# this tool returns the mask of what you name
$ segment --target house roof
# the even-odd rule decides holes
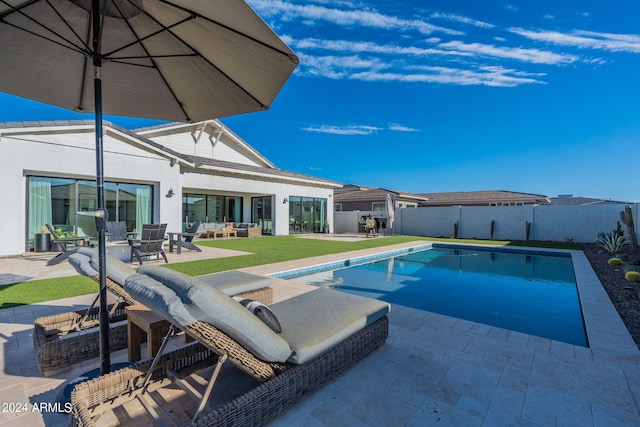
[[[156,136],[169,134],[184,133],[186,129],[193,129],[194,132],[198,131],[201,132],[208,127],[215,131],[223,133],[236,144],[244,150],[259,160],[259,162],[265,164],[266,166],[276,168],[273,163],[235,133],[218,120],[214,119],[193,123],[186,123],[174,122],[136,129],[134,129],[130,132],[149,138],[152,138]]]
[[[305,182],[309,184],[321,184],[338,188],[343,185],[337,182],[316,177],[280,169],[241,164],[204,157],[182,155],[182,157],[189,161],[194,163],[195,167],[209,170],[213,170],[233,174],[259,176],[264,178],[279,179],[287,179]]]
[[[427,198],[427,204],[483,203],[500,202],[526,202],[544,204],[550,203],[549,198],[544,195],[516,192],[501,190],[486,190],[484,191],[470,191],[450,192],[428,193],[421,193],[421,195]]]
[[[401,192],[394,190],[379,188],[367,188],[349,191],[339,191],[335,193],[334,202],[357,201],[385,200],[388,193],[396,200],[411,201],[420,202],[426,200],[426,198],[422,196],[410,193]],[[365,187],[357,187],[361,188]]]
[[[137,134],[136,131],[127,130],[105,120],[103,124],[105,133],[119,134],[131,144],[144,146],[167,158],[179,163],[183,166],[197,169],[214,170],[225,173],[291,181],[312,185],[318,185],[339,188],[343,185],[333,181],[279,169],[274,166],[258,166],[236,163],[188,155],[166,147],[142,135]],[[59,127],[61,131],[84,131],[95,128],[95,120],[57,120],[51,121],[0,122],[0,136],[4,129],[14,134],[28,131],[33,132],[33,128],[42,128],[42,132],[49,132],[51,127]],[[152,127],[156,129],[172,127],[184,129],[181,124],[173,124]],[[244,144],[260,156],[264,157],[234,134],[239,143]],[[272,165],[272,163],[265,158],[265,164]],[[183,124],[187,127],[191,124]],[[225,132],[231,133],[225,128]]]
[[[585,205],[608,204],[628,204],[627,202],[619,201],[608,200],[593,198],[567,195],[555,197],[550,199],[552,205]]]

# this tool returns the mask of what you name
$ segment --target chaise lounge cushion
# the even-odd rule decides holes
[[[280,336],[286,340],[293,351],[288,361],[297,364],[302,364],[315,358],[333,347],[351,335],[384,316],[389,312],[390,307],[388,303],[377,300],[344,293],[332,290],[321,288],[269,306],[283,327]]]
[[[227,295],[235,295],[269,286],[273,282],[271,278],[256,275],[240,271],[233,270],[220,273],[215,273],[199,276],[197,276],[197,279],[202,282],[213,286]]]
[[[117,258],[107,255],[106,258],[106,273],[109,278],[120,285],[123,286],[127,277],[135,273],[136,270]],[[99,255],[96,249],[86,247],[82,247],[77,250],[75,255],[82,255],[88,257],[90,265],[96,272],[96,275],[99,267]],[[78,271],[83,274],[85,272]]]
[[[90,259],[87,255],[76,253],[69,256],[68,261],[76,270],[79,273],[86,276],[91,277],[97,276],[99,274],[98,271],[91,266]]]
[[[291,350],[286,341],[240,304],[219,290],[209,285],[204,284],[194,277],[157,266],[145,266],[145,269],[141,267],[139,271],[165,285],[175,292],[183,302],[186,309],[195,319],[209,323],[229,335],[257,357],[263,360],[271,362],[285,362],[291,354]]]
[[[193,324],[197,321],[186,309],[183,303],[175,292],[161,283],[146,275],[136,273],[130,276],[125,280],[124,287],[136,300],[143,304],[154,312],[167,319],[171,319],[180,326],[184,327]]]

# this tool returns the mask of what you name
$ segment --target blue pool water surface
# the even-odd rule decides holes
[[[494,326],[586,347],[587,341],[571,258],[567,256],[555,256],[479,249],[435,248],[343,268],[323,271],[291,279],[299,282],[326,287],[331,287],[347,292],[383,300],[392,303]]]

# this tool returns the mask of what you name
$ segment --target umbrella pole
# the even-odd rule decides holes
[[[102,60],[100,56],[101,17],[99,0],[93,0],[92,12],[93,36],[93,44],[95,55],[93,59],[94,73],[95,130],[96,134],[96,174],[97,196],[96,224],[98,235],[99,269],[98,268],[100,286],[99,293],[100,298],[99,313],[99,320],[100,330],[99,334],[100,344],[100,374],[104,375],[110,372],[109,317],[107,306],[106,267],[106,244],[105,227],[107,219],[107,213],[104,200],[104,175],[103,142],[102,93],[102,85],[101,76]]]

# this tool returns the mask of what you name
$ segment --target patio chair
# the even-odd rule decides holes
[[[141,233],[141,239],[129,239],[129,243],[131,248],[130,262],[133,262],[134,255],[141,266],[142,264],[142,258],[155,255],[157,260],[159,260],[161,255],[167,264],[168,262],[166,255],[163,248],[167,224],[144,224]]]
[[[91,238],[90,236],[66,237],[61,237],[56,231],[54,227],[50,224],[45,224],[51,236],[51,245],[56,246],[62,251],[53,258],[47,262],[47,266],[55,265],[67,259],[69,255],[73,253],[77,249],[77,246],[89,246]],[[76,248],[69,248],[68,245],[74,245]]]
[[[197,231],[200,226],[201,222],[199,221],[194,221],[191,225],[188,232],[182,233],[169,233],[169,252],[173,252],[173,246],[176,245],[177,247],[177,253],[180,254],[182,248],[184,248],[201,252],[201,249],[192,243],[194,238],[198,235]]]
[[[327,289],[318,289],[275,304],[269,308],[281,326],[281,334],[277,333],[239,303],[215,289],[205,286],[197,279],[157,266],[147,266],[143,272],[126,278],[125,287],[135,298],[172,324],[168,337],[174,327],[180,329],[218,357],[204,393],[186,393],[200,401],[192,422],[198,425],[262,425],[272,420],[307,394],[343,372],[356,362],[384,344],[388,335],[388,303]],[[165,359],[173,357],[171,353],[163,355],[166,338],[154,359],[77,385],[72,393],[72,425],[92,425],[94,418],[139,397],[145,407],[153,406],[151,390],[168,384],[171,380],[185,390],[190,386],[167,368]],[[259,382],[258,386],[218,408],[208,407],[208,400],[222,366],[227,360]]]
[[[125,241],[130,238],[134,239],[136,236],[136,232],[128,232],[126,228],[126,221],[108,221],[107,224],[107,234],[108,240],[114,242],[121,241]]]

